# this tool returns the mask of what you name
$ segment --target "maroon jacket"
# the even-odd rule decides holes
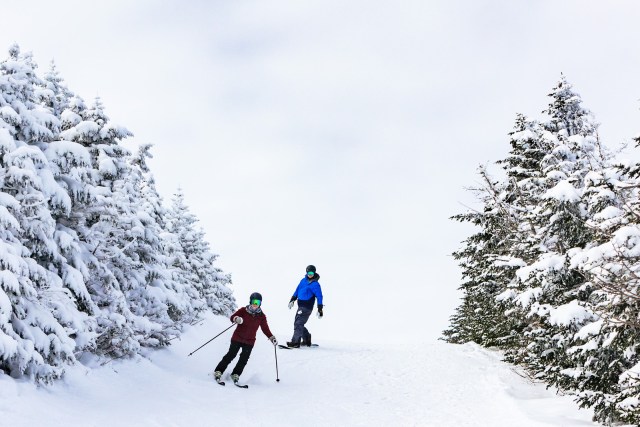
[[[256,335],[258,327],[260,327],[265,335],[269,338],[273,335],[268,326],[266,315],[263,313],[259,313],[255,315],[250,314],[245,307],[242,307],[229,317],[233,323],[233,317],[239,316],[243,319],[243,323],[237,326],[230,340],[245,344],[254,345],[256,340]]]

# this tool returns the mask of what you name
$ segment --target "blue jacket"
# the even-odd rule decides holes
[[[312,310],[316,297],[319,305],[323,305],[323,299],[321,287],[318,281],[320,275],[316,274],[314,276],[311,280],[305,275],[298,285],[293,295],[293,297],[297,298],[299,306],[311,308]]]

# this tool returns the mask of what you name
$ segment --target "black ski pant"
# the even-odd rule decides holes
[[[239,359],[231,374],[241,375],[247,363],[253,348],[253,345],[238,342],[232,340],[228,352],[223,357],[216,367],[215,371],[225,372],[224,371],[237,355],[240,349],[242,349]]]
[[[294,322],[294,331],[293,336],[291,342],[298,344],[302,340],[305,342],[310,342],[311,336],[305,325],[309,318],[313,310],[312,308],[302,307],[299,306],[296,315]]]

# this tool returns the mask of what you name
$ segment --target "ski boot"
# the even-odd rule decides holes
[[[287,342],[287,346],[291,348],[300,348],[300,344],[299,342],[297,343],[291,342]]]
[[[234,385],[240,388],[247,389],[249,388],[249,386],[245,384],[240,384],[239,381],[239,375],[237,374],[233,374],[232,373],[231,378],[233,381]]]

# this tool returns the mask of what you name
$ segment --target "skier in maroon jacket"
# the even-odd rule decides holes
[[[238,324],[231,338],[231,343],[228,352],[223,357],[216,367],[214,374],[216,381],[219,381],[224,371],[236,356],[241,348],[242,350],[239,360],[232,372],[231,377],[236,384],[247,363],[256,340],[256,334],[259,326],[275,347],[277,340],[270,330],[268,325],[266,316],[261,309],[262,295],[256,292],[251,294],[250,299],[250,304],[239,309],[230,317],[231,321]]]

